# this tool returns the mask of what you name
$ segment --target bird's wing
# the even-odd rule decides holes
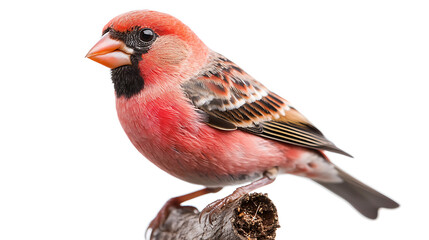
[[[219,54],[214,54],[209,65],[195,77],[182,84],[182,88],[187,96],[197,109],[199,109],[206,117],[206,123],[211,126],[223,130],[243,130],[259,136],[291,144],[314,149],[326,150],[350,156],[349,154],[336,147],[333,143],[326,139],[322,133],[284,99],[269,90],[250,76],[235,64],[226,58]]]

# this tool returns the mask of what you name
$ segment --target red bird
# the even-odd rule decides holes
[[[153,11],[144,10],[129,12],[115,17],[104,27],[102,38],[88,53],[87,57],[110,68],[116,96],[116,106],[120,123],[134,146],[148,159],[160,168],[179,179],[207,187],[199,191],[171,199],[163,207],[149,227],[155,229],[167,215],[169,207],[207,193],[219,191],[223,186],[250,183],[237,189],[232,194],[211,204],[202,211],[212,214],[226,204],[257,188],[272,183],[278,174],[288,173],[309,178],[343,198],[367,218],[376,219],[379,208],[397,208],[397,203],[349,175],[331,163],[324,153],[325,150],[350,156],[332,143],[313,125],[287,101],[269,90],[226,57],[209,49],[184,23],[169,15]]]

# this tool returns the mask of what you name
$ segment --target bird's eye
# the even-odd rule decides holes
[[[153,30],[149,29],[142,29],[140,32],[140,36],[139,34],[140,40],[142,40],[144,42],[149,42],[153,40],[155,36],[155,32],[154,34]]]

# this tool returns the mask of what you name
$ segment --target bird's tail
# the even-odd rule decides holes
[[[335,183],[316,181],[318,183],[349,202],[355,209],[365,216],[371,219],[376,219],[378,214],[378,208],[395,208],[399,207],[399,204],[368,186],[336,167],[339,174],[343,181],[339,183]]]

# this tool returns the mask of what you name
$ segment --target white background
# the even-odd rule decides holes
[[[117,120],[109,69],[83,57],[98,40],[103,26],[113,17],[128,10],[151,9],[168,13],[180,19],[192,28],[209,47],[225,55],[275,92],[289,100],[338,146],[356,157],[352,159],[329,153],[333,161],[355,176],[399,202],[402,206],[396,210],[382,210],[377,221],[366,220],[342,200],[308,180],[292,176],[280,176],[275,183],[259,190],[268,194],[278,207],[281,226],[277,239],[429,239],[427,228],[429,211],[428,182],[429,155],[428,150],[429,11],[428,1],[294,1],[290,2],[248,1],[52,1],[39,1],[16,1],[0,7],[1,40],[0,124],[0,239],[143,239],[146,226],[168,198],[196,190],[201,187],[183,182],[164,173],[141,156],[128,140]],[[235,188],[229,187],[215,195],[208,195],[188,203],[201,207],[232,192]]]

